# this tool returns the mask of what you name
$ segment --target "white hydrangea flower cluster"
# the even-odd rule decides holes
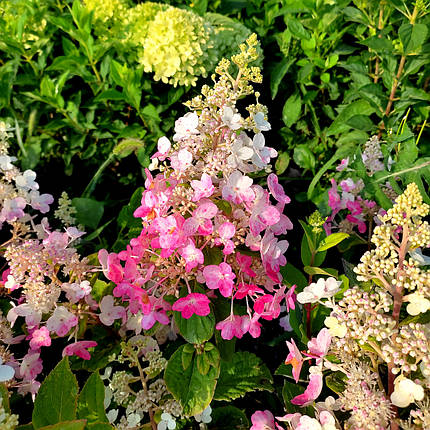
[[[48,194],[40,194],[35,172],[31,170],[27,170],[22,172],[13,164],[17,159],[7,153],[8,147],[7,140],[12,134],[12,128],[1,121],[0,126],[0,224],[0,230],[5,222],[11,224],[16,222],[25,223],[31,221],[31,217],[24,211],[29,207],[45,215],[49,210],[49,206],[54,200],[52,195]]]

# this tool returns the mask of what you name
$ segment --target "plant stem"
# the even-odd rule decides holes
[[[404,276],[403,265],[407,251],[408,251],[409,231],[407,224],[403,226],[402,240],[399,251],[398,259],[399,261],[397,274],[396,278],[397,282],[393,292],[393,298],[394,300],[392,316],[396,323],[396,329],[399,324],[400,312],[403,300],[403,285],[400,281],[400,276]],[[393,372],[394,362],[390,362],[388,365],[388,396],[389,398],[394,391],[394,381],[396,376]],[[399,430],[399,425],[394,420],[391,424],[391,430]],[[393,407],[396,417],[398,414],[397,407]],[[394,340],[397,334],[394,334],[391,339]]]
[[[383,18],[384,2],[382,1],[381,0],[379,12],[378,27],[377,27],[380,32],[383,28]],[[379,78],[379,70],[380,60],[378,56],[376,58],[375,66],[374,79],[374,83],[377,83]],[[381,38],[381,34],[377,37]]]
[[[403,71],[406,59],[406,55],[402,55],[396,76],[393,82],[387,106],[385,110],[385,116],[388,116],[391,110],[395,97],[395,95],[399,82],[401,76]]]
[[[406,60],[406,53],[401,58],[396,76],[393,81],[389,99],[387,106],[385,110],[385,116],[388,116],[391,110],[394,101],[397,88],[399,84],[400,78],[403,72]],[[418,10],[417,3],[416,1],[414,9],[409,21],[411,25],[414,25],[418,14]]]
[[[140,379],[142,386],[143,390],[147,393],[147,389],[146,378],[143,372],[143,370],[140,364],[139,359],[136,355],[136,362],[139,373]],[[150,407],[148,412],[149,414],[152,430],[157,430],[157,425],[155,422],[154,418],[154,414],[152,408]]]
[[[427,161],[422,164],[410,168],[404,169],[388,175],[386,175],[375,180],[376,183],[382,182],[386,180],[388,178],[401,175],[402,174],[417,170],[419,170],[424,167],[429,166],[430,166],[430,161]]]
[[[89,183],[82,194],[82,197],[89,197],[93,191],[99,179],[103,172],[115,158],[115,154],[111,153],[109,156],[98,169]]]

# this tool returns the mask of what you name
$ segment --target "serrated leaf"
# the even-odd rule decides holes
[[[70,369],[68,357],[64,357],[59,363],[45,379],[40,388],[35,401],[32,417],[33,426],[36,430],[44,426],[56,424],[65,421],[71,421],[76,419],[76,415],[78,386],[77,381]]]
[[[201,316],[194,314],[188,319],[182,318],[181,313],[174,311],[174,316],[175,322],[178,328],[180,333],[184,338],[188,342],[194,344],[200,344],[208,340],[212,337],[214,331],[215,325],[215,318],[212,312],[206,316]]]
[[[273,391],[272,378],[269,370],[259,357],[249,352],[244,351],[240,351],[235,353],[230,361],[221,360],[221,370],[215,392],[214,399],[229,401],[244,396],[246,393],[259,390]]]
[[[105,390],[103,382],[99,376],[98,372],[94,372],[88,379],[78,397],[77,412],[77,417],[83,419],[87,419],[88,422],[108,422],[105,411],[104,404]]]
[[[51,425],[42,427],[41,426],[40,430],[84,430],[86,426],[87,422],[86,420],[75,420],[71,421],[66,421]]]
[[[217,200],[214,202],[217,207],[227,215],[231,215],[232,213],[232,208],[231,204],[227,201],[223,200]]]
[[[282,392],[282,396],[284,401],[284,405],[287,412],[292,413],[303,412],[302,408],[291,403],[291,399],[301,394],[306,390],[300,385],[286,380],[283,387]]]
[[[213,397],[220,369],[211,366],[207,374],[203,375],[198,371],[196,358],[194,357],[190,366],[184,371],[181,358],[184,345],[177,349],[169,360],[164,375],[164,379],[168,389],[183,408],[183,413],[188,416],[199,414],[209,405]]]

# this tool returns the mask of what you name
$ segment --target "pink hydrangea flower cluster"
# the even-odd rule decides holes
[[[360,233],[365,233],[367,229],[366,221],[370,214],[372,218],[377,207],[375,201],[367,200],[363,199],[360,194],[364,186],[362,180],[354,181],[350,178],[343,180],[338,184],[332,177],[331,182],[332,185],[328,192],[328,204],[332,211],[331,215],[328,217],[324,226],[327,234],[330,234],[336,215],[341,211],[347,210],[345,219],[349,222],[349,229],[356,225]],[[348,227],[339,225],[343,229],[348,229]],[[340,187],[341,193],[338,192]]]
[[[235,81],[221,67],[218,71],[221,76],[212,90],[205,86],[200,96],[187,103],[191,111],[176,121],[173,143],[166,137],[160,138],[151,168],[159,167],[160,173],[154,175],[146,168],[146,179],[140,207],[133,214],[142,220],[142,230],[139,236],[131,240],[126,249],[116,254],[101,249],[99,257],[105,276],[115,284],[113,295],[126,304],[128,328],[149,329],[157,322],[169,324],[169,311],[181,312],[183,318],[189,319],[192,315],[207,316],[210,312],[210,301],[219,295],[231,301],[231,315],[216,325],[224,339],[240,338],[246,333],[258,338],[261,331],[261,320],[271,320],[279,316],[282,301],[289,298],[294,308],[293,291],[289,292],[282,282],[280,267],[286,264],[285,254],[289,242],[278,238],[292,228],[292,223],[283,212],[290,200],[273,172],[267,178],[267,189],[255,183],[251,173],[270,169],[270,159],[276,156],[276,151],[266,146],[262,131],[271,130],[266,118],[267,109],[259,104],[248,107],[249,116],[243,118],[236,107],[238,98],[253,92],[239,80]],[[245,301],[247,312],[239,315],[232,310],[235,299]],[[172,306],[165,296],[174,296],[176,300]]]
[[[54,200],[50,194],[40,194],[35,172],[28,170],[22,173],[13,164],[17,157],[8,156],[6,138],[13,136],[8,127],[6,136],[1,128],[5,125],[0,122],[0,134],[3,132],[3,144],[0,149],[0,231],[5,223],[9,224],[9,239],[2,245],[7,267],[1,274],[1,285],[10,297],[12,306],[5,318],[0,314],[0,333],[12,333],[12,328],[20,317],[25,320],[25,335],[15,337],[7,336],[0,339],[7,347],[28,340],[28,349],[22,358],[17,358],[12,352],[8,352],[8,363],[14,370],[14,379],[8,383],[23,394],[29,392],[35,395],[40,385],[36,379],[43,370],[41,350],[51,346],[53,339],[70,335],[75,341],[64,349],[64,354],[79,356],[87,360],[91,356],[85,348],[96,346],[96,341],[77,341],[79,319],[85,314],[91,314],[98,307],[91,295],[91,284],[86,278],[90,268],[86,260],[81,258],[72,244],[77,239],[85,233],[70,225],[63,231],[52,230],[46,217],[37,223],[37,215],[31,209],[46,214]],[[26,347],[21,346],[20,352]]]

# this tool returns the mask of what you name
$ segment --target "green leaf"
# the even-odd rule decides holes
[[[281,62],[277,63],[272,71],[271,76],[270,84],[272,100],[275,98],[278,92],[279,86],[282,80],[292,64],[294,63],[294,59],[289,59],[284,57]]]
[[[349,234],[340,232],[336,233],[333,233],[328,236],[321,241],[317,249],[317,252],[323,251],[331,248],[335,246],[344,240],[349,237]]]
[[[285,15],[285,20],[289,30],[293,37],[295,37],[299,39],[309,40],[310,38],[309,32],[305,29],[300,21],[292,16],[293,15]]]
[[[5,412],[10,414],[11,412],[9,402],[9,396],[8,391],[4,383],[0,383],[0,396],[2,401],[1,404],[5,411]]]
[[[131,153],[136,151],[143,147],[144,147],[144,142],[138,139],[129,138],[123,140],[115,146],[112,152],[118,157],[120,158],[124,158],[130,155]]]
[[[360,43],[370,48],[379,53],[388,53],[392,51],[393,51],[393,45],[391,41],[387,38],[380,35],[377,35],[370,37]]]
[[[200,344],[208,340],[212,337],[214,331],[215,325],[215,318],[212,312],[207,316],[201,316],[194,314],[188,319],[182,318],[181,313],[174,311],[174,316],[175,322],[178,327],[180,333],[184,338],[188,342],[194,344]]]
[[[182,362],[182,366],[185,371],[190,365],[194,356],[195,350],[193,346],[189,344],[186,344],[183,349],[181,358]]]
[[[102,203],[90,198],[76,198],[72,199],[73,206],[77,209],[76,215],[77,221],[81,224],[92,229],[98,228],[97,227],[104,211],[104,207]]]
[[[339,59],[339,56],[336,54],[330,54],[332,55],[328,56],[326,60],[324,65],[326,70],[331,68],[335,66],[337,63]]]
[[[115,430],[113,426],[107,423],[103,423],[95,422],[97,423],[92,423],[87,425],[86,430]]]
[[[225,405],[225,406],[214,408],[211,414],[212,419],[211,424],[211,428],[222,430],[249,430],[249,423],[245,413],[241,410],[236,407],[229,405]]]
[[[281,151],[278,155],[275,165],[276,175],[280,175],[285,172],[288,167],[290,160],[290,156],[288,152]]]
[[[207,359],[206,361],[206,354],[204,353],[201,354],[196,356],[197,368],[199,372],[203,375],[206,375],[209,371],[210,367],[211,367],[208,361]]]
[[[21,168],[24,170],[30,169],[34,169],[39,162],[42,149],[40,140],[28,145],[25,145],[25,149],[26,153],[21,158]]]
[[[71,421],[68,421],[60,422],[56,424],[45,426],[40,428],[40,430],[84,430],[86,427],[86,420],[75,420]]]
[[[315,156],[309,148],[307,144],[302,144],[304,145],[299,145],[294,148],[293,158],[297,165],[302,168],[313,171],[315,167],[316,163]]]
[[[326,376],[325,380],[327,387],[328,387],[335,393],[339,395],[340,394],[345,390],[345,381],[347,377],[344,373],[337,371]]]
[[[104,91],[97,96],[94,100],[96,102],[104,101],[109,100],[124,100],[124,95],[120,92],[114,89],[109,89],[105,91]]]
[[[232,213],[232,207],[230,203],[228,201],[224,200],[217,200],[214,202],[217,207],[227,215],[231,215]]]
[[[308,285],[308,281],[301,271],[295,267],[291,263],[287,263],[284,267],[283,265],[280,270],[283,278],[283,282],[290,286],[295,285],[300,288],[303,288]]]
[[[88,379],[78,397],[77,410],[77,418],[86,419],[90,422],[108,422],[105,411],[104,404],[105,389],[103,382],[99,376],[98,372],[94,372]]]
[[[202,376],[197,367],[197,361],[194,357],[190,366],[184,371],[182,364],[182,351],[186,345],[182,345],[174,353],[171,357],[165,370],[164,377],[165,382],[168,389],[183,408],[183,414],[189,416],[199,414],[209,405],[213,397],[220,369],[211,366],[207,374]]]
[[[240,351],[235,353],[230,361],[221,360],[221,370],[215,392],[214,399],[229,401],[244,396],[246,393],[259,390],[273,391],[273,381],[269,370],[259,357],[249,352],[244,351]]]
[[[407,55],[419,53],[421,50],[423,45],[426,41],[428,31],[426,24],[415,24],[405,23],[400,26],[399,31],[399,36],[403,46],[403,54]]]
[[[346,124],[353,128],[354,129],[363,130],[368,131],[366,130],[371,130],[374,126],[373,120],[372,122],[369,117],[364,115],[354,115],[346,121]]]
[[[76,419],[76,415],[78,386],[76,379],[70,369],[68,357],[64,357],[59,363],[45,379],[40,388],[35,401],[32,417],[33,426],[36,430],[44,426],[55,424]]]
[[[375,112],[375,108],[371,106],[366,100],[357,100],[343,107],[336,119],[327,130],[326,136],[335,135],[347,131],[350,127],[347,123],[347,121],[356,115],[370,115]]]
[[[305,272],[311,275],[322,275],[332,277],[338,277],[338,273],[337,270],[328,268],[321,268],[317,267],[305,266],[304,269]]]
[[[313,179],[308,189],[307,196],[310,201],[312,198],[315,187],[319,182],[323,174],[333,166],[335,162],[343,158],[347,158],[345,157],[354,150],[354,145],[350,144],[346,144],[338,148],[333,156],[329,160],[318,172]]]
[[[204,257],[204,261],[205,265],[219,265],[223,260],[223,255],[221,249],[217,247],[209,248],[210,247],[206,247],[203,251]]]
[[[284,401],[284,405],[287,412],[290,413],[303,412],[302,408],[291,403],[291,399],[303,393],[305,389],[301,385],[294,383],[290,382],[286,380],[283,387],[282,392],[282,396]]]
[[[295,91],[286,101],[283,108],[282,114],[282,118],[284,122],[287,127],[291,127],[295,123],[296,123],[299,118],[301,113],[301,109],[302,101],[299,92]]]
[[[348,18],[352,21],[357,22],[363,24],[367,26],[369,23],[368,19],[365,14],[358,9],[353,7],[345,7],[347,8],[343,8],[342,13],[343,13],[348,16]]]

